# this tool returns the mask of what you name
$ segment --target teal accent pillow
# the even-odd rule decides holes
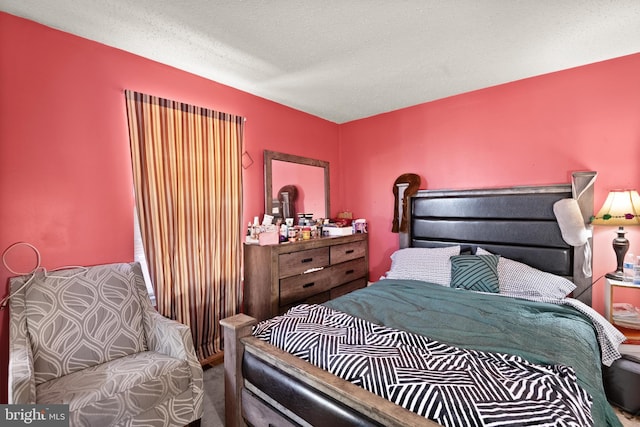
[[[493,293],[498,293],[500,289],[497,268],[498,263],[500,256],[496,255],[459,255],[450,257],[451,263],[451,281],[450,286],[454,288]]]

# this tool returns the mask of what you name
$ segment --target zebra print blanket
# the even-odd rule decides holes
[[[535,365],[518,356],[470,350],[449,346],[426,337],[378,325],[320,305],[301,305],[291,309],[284,315],[261,322],[254,329],[255,336],[338,376],[423,416],[446,426],[512,426],[519,425],[554,426],[589,426],[593,424],[591,413],[591,397],[578,385],[573,368],[560,365]]]

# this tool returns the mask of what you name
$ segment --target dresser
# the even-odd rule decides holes
[[[282,313],[294,305],[302,303],[321,303],[366,286],[368,279],[368,235],[363,233],[337,237],[325,237],[303,241],[262,246],[251,244],[244,244],[244,305],[245,313],[260,320],[266,319]]]

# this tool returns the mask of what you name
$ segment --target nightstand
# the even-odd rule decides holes
[[[609,402],[629,413],[634,414],[640,412],[640,365],[636,348],[640,348],[640,330],[625,328],[614,324],[612,316],[615,291],[626,288],[640,291],[640,286],[621,281],[605,278],[605,318],[626,336],[627,340],[619,347],[623,357],[615,361],[608,367],[603,365],[603,382],[606,394]],[[619,299],[614,302],[624,302]]]
[[[613,322],[613,318],[612,313],[613,313],[614,291],[626,288],[640,291],[640,286],[617,280],[605,278],[605,298],[604,302],[605,318],[611,323],[627,337],[625,344],[640,344],[640,330],[636,329],[627,328],[617,325]],[[620,300],[615,302],[621,302]]]

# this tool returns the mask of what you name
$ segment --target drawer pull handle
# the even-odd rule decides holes
[[[304,258],[306,259],[302,259],[301,262],[302,263],[307,263],[312,262],[313,258]]]
[[[315,282],[311,282],[306,284],[305,285],[304,283],[303,288],[307,288],[311,287],[315,285]]]
[[[346,249],[345,254],[350,254],[354,252],[354,249],[349,249],[351,250],[347,250]]]
[[[351,270],[347,270],[345,273],[346,275],[354,273],[354,271],[352,268]]]

